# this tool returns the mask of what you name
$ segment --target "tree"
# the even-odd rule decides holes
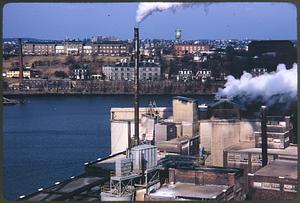
[[[67,73],[66,73],[63,71],[55,71],[54,76],[58,78],[63,78],[63,79],[67,77]]]
[[[76,63],[75,57],[72,55],[70,55],[66,57],[65,64],[68,65]]]

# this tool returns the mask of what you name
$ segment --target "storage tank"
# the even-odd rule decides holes
[[[141,172],[142,170],[142,159],[144,159],[145,167],[144,169],[150,169],[156,166],[157,164],[157,147],[152,145],[143,144],[132,148],[131,150],[133,166],[133,171],[137,172]]]
[[[178,27],[175,31],[175,37],[176,41],[180,41],[181,39],[181,31]]]

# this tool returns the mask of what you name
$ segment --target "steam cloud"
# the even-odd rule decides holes
[[[263,100],[266,104],[271,105],[277,102],[284,102],[288,103],[292,101],[297,101],[297,64],[295,63],[291,69],[286,69],[286,66],[283,64],[278,64],[276,72],[266,73],[257,77],[252,77],[251,73],[244,72],[240,79],[236,79],[231,75],[227,77],[227,81],[224,89],[219,89],[217,96],[238,97],[241,101],[245,103],[249,103],[257,99]]]
[[[171,9],[171,10],[176,11],[176,9],[181,8],[185,8],[190,7],[196,4],[197,3],[186,3],[168,2],[162,2],[158,3],[149,2],[145,3],[139,3],[137,12],[136,13],[136,22],[139,23],[145,19],[147,17],[151,15],[155,12],[160,12]],[[204,10],[207,15],[208,12],[208,5],[211,3],[202,3],[204,6]]]

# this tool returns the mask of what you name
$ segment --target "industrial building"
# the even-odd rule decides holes
[[[297,188],[298,184],[298,178],[297,171],[298,173],[297,164],[298,166],[297,160],[282,160],[278,159],[273,161],[268,165],[260,169],[254,173],[248,173],[249,185],[249,195],[250,199],[255,200],[294,200],[298,196],[298,192]]]
[[[297,193],[297,146],[292,146],[287,139],[290,135],[292,126],[287,118],[283,121],[275,122],[266,117],[266,106],[261,107],[261,119],[242,119],[239,106],[228,99],[221,99],[211,104],[198,105],[198,101],[194,99],[180,96],[173,97],[172,108],[158,107],[152,104],[145,108],[139,108],[139,70],[142,65],[139,60],[139,29],[135,27],[134,32],[135,61],[133,65],[134,93],[134,108],[111,108],[111,155],[89,162],[85,162],[85,172],[81,175],[62,182],[57,182],[52,186],[45,189],[41,188],[36,193],[26,196],[22,196],[17,200],[69,200],[110,201],[131,201],[135,200],[144,201],[205,200],[244,200],[247,196],[253,199],[272,199],[289,200],[294,198]],[[245,180],[245,170],[248,174]]]
[[[145,201],[169,201],[180,200],[184,201],[193,200],[227,200],[225,201],[234,200],[242,200],[245,198],[243,190],[239,184],[239,178],[241,174],[241,171],[237,169],[222,168],[205,166],[200,166],[193,169],[173,168],[169,168],[169,174],[168,183],[163,185],[158,189],[151,192],[145,195]]]

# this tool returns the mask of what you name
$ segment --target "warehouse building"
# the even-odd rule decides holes
[[[297,188],[298,182],[297,177],[297,164],[298,166],[297,160],[283,160],[277,159],[272,162],[268,165],[260,169],[253,174],[251,173],[248,174],[249,184],[249,196],[251,200],[292,200],[296,198],[298,192]]]

